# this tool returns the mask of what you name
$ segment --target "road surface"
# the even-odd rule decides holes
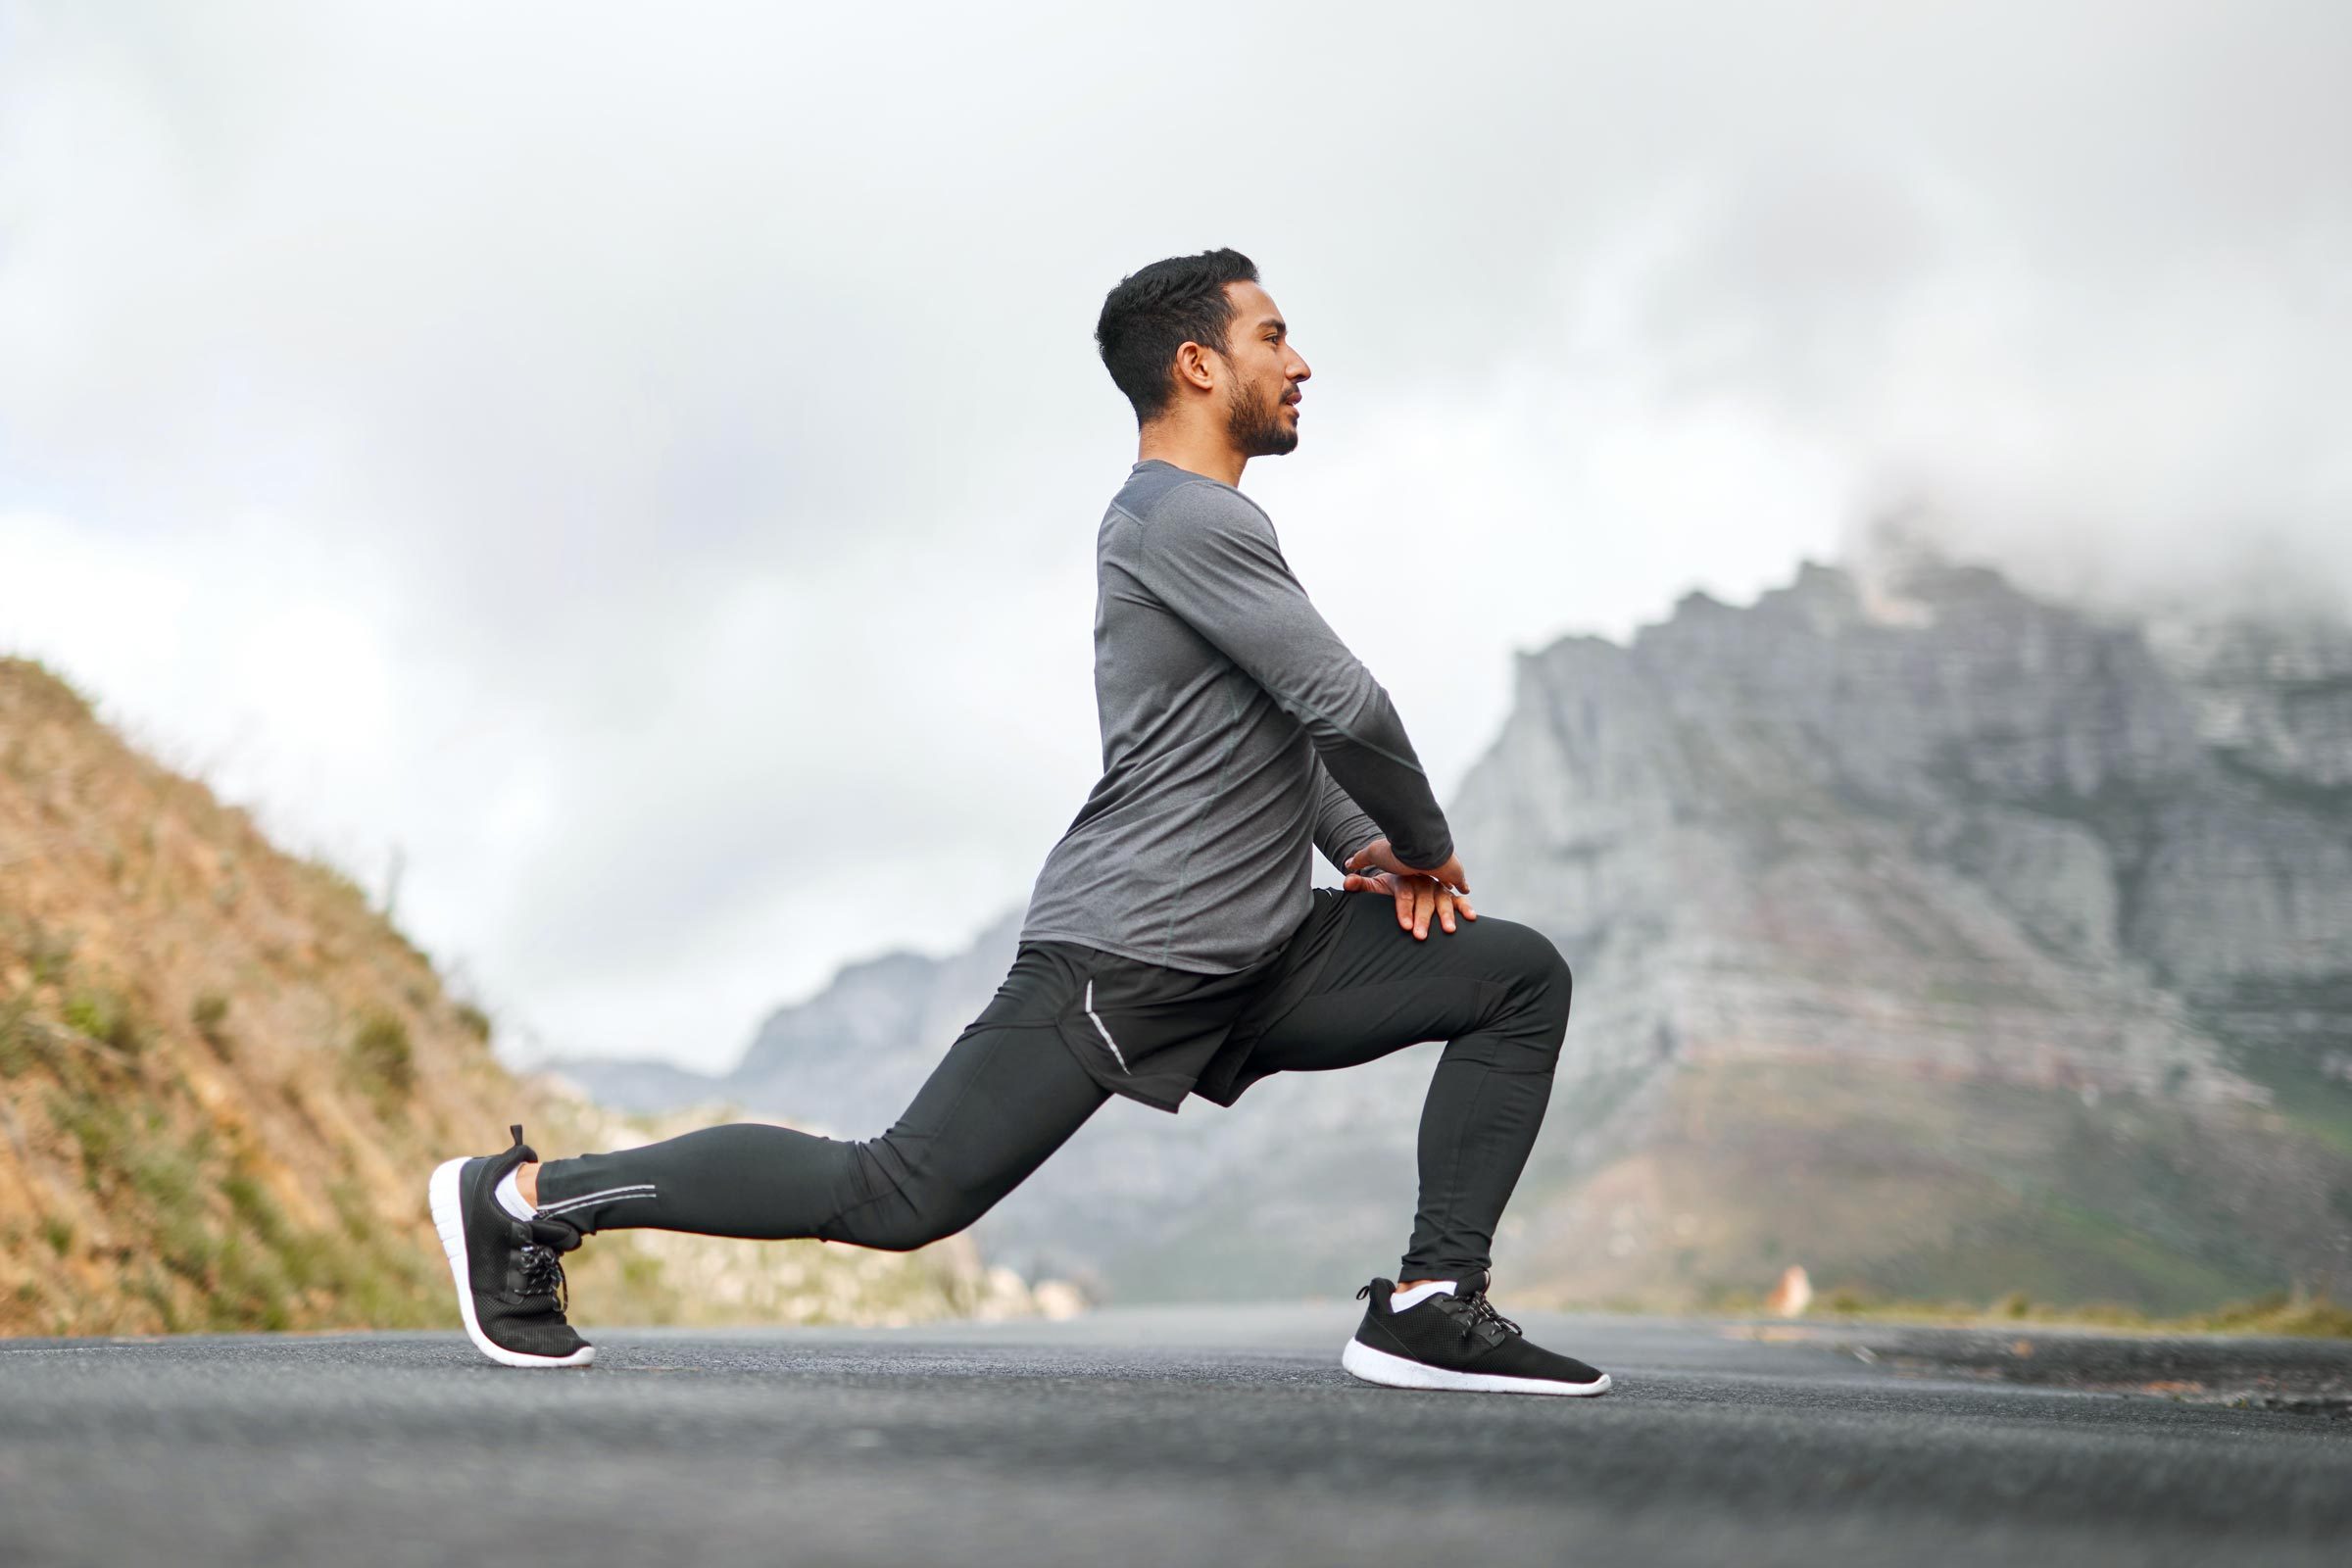
[[[1760,1344],[1706,1323],[1527,1316],[1531,1335],[1613,1372],[1617,1392],[1596,1399],[1405,1393],[1357,1385],[1335,1362],[1358,1308],[1349,1304],[1104,1312],[1072,1322],[760,1332],[602,1332],[594,1369],[518,1373],[482,1362],[456,1334],[0,1342],[0,1562],[100,1564],[1645,1564],[2352,1562],[2352,1420],[1907,1375],[1828,1344]]]

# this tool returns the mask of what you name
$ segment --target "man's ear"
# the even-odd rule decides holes
[[[1180,382],[1203,391],[1213,390],[1216,383],[1211,352],[1200,344],[1189,340],[1179,346],[1173,364],[1174,374]]]

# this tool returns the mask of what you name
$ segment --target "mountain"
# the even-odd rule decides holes
[[[1817,567],[1744,611],[1693,597],[1627,648],[1570,638],[1521,662],[1513,715],[1456,803],[1461,835],[1498,906],[1546,929],[1578,959],[1592,1005],[1574,1026],[1586,1091],[1640,1100],[1631,1127],[1571,1126],[1533,1184],[1555,1292],[1720,1290],[1788,1261],[1904,1296],[2106,1298],[2174,1310],[2289,1283],[2352,1289],[2352,1086],[2328,1075],[2352,979],[2352,804],[2340,784],[2352,748],[2352,639],[2341,628],[2192,627],[2109,621],[2024,594],[1991,571],[1916,558],[1857,575]],[[1604,1264],[1566,1255],[1574,1237],[1603,1238]]]
[[[1832,1289],[1982,1301],[2008,1293],[2180,1311],[2291,1285],[2352,1294],[2352,635],[2335,623],[2112,616],[2032,596],[1994,572],[1912,553],[1843,570],[1815,564],[1746,609],[1693,595],[1626,645],[1573,636],[1518,660],[1512,712],[1449,808],[1484,911],[1533,923],[1556,939],[1579,975],[1575,1013],[1552,1111],[1496,1252],[1512,1298],[1698,1304],[1757,1293],[1790,1261]],[[1412,1128],[1434,1045],[1361,1070],[1257,1087],[1231,1112],[1110,1107],[979,1229],[999,1252],[1090,1271],[1111,1292],[1138,1298],[1324,1289],[1393,1258],[1410,1210]],[[948,961],[899,955],[848,972],[819,999],[774,1015],[717,1095],[862,1134],[880,1130],[1004,972],[1010,923]]]
[[[837,1129],[881,1130],[893,1118],[950,1043],[994,993],[1014,956],[1019,914],[1002,916],[968,948],[944,959],[898,951],[844,966],[818,995],[805,1004],[778,1009],[764,1021],[737,1067],[725,1075],[700,1074],[662,1063],[638,1061],[570,1061],[556,1068],[601,1103],[625,1110],[666,1111],[697,1102],[790,1108],[795,1118]]]
[[[447,993],[431,962],[339,872],[278,852],[246,815],[124,745],[69,686],[27,661],[0,660],[0,1334],[455,1325],[448,1272],[424,1205],[424,1177],[441,1157],[503,1147],[513,1119],[547,1152],[637,1141],[658,1133],[504,1070],[489,1052],[490,1020]],[[1032,1309],[1027,1292],[1006,1274],[983,1272],[969,1241],[907,1255],[853,1254],[812,1242],[765,1248],[623,1232],[573,1254],[574,1314],[582,1323],[791,1318],[884,1320]]]

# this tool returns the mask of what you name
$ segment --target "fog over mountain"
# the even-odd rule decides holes
[[[1391,690],[1444,789],[1459,786],[1511,709],[1513,657],[1574,631],[1625,638],[1693,587],[1743,604],[1891,511],[1966,521],[1956,549],[2074,600],[2345,599],[2352,576],[2352,266],[2348,11],[2316,4],[1521,5],[1457,17],[1398,6],[1191,7],[1182,22],[1129,8],[514,5],[105,7],[0,0],[0,642],[68,670],[134,732],[384,893],[397,847],[402,920],[485,994],[510,1056],[588,1053],[720,1067],[777,998],[811,995],[844,960],[899,947],[957,950],[1026,884],[1099,765],[1087,667],[1092,526],[1132,455],[1130,419],[1094,360],[1088,330],[1109,283],[1154,256],[1229,242],[1255,255],[1313,367],[1300,452],[1249,473],[1307,586]]]

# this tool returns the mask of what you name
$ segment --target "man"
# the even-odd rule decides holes
[[[1445,1039],[1419,1128],[1419,1213],[1396,1282],[1377,1277],[1355,1294],[1370,1305],[1342,1361],[1359,1379],[1408,1388],[1592,1396],[1610,1388],[1606,1374],[1534,1346],[1486,1300],[1493,1234],[1543,1120],[1570,1006],[1571,973],[1550,942],[1532,928],[1475,914],[1446,820],[1387,694],[1327,625],[1286,564],[1271,520],[1236,488],[1248,460],[1296,448],[1307,367],[1248,258],[1222,249],[1147,266],[1109,292],[1096,331],[1103,362],[1140,420],[1139,458],[1100,523],[1095,644],[1104,772],[1039,874],[1009,975],[886,1135],[844,1142],[762,1124],[713,1127],[637,1150],[537,1163],[518,1127],[504,1153],[444,1163],[429,1189],[469,1337],[491,1358],[514,1366],[583,1366],[594,1353],[564,1320],[558,1256],[597,1231],[639,1226],[748,1238],[812,1237],[904,1251],[963,1230],[1017,1185],[1115,1094],[1172,1112],[1191,1094],[1227,1105],[1268,1073],[1347,1068],[1422,1041]],[[1311,847],[1348,871],[1343,889],[1309,889]]]

